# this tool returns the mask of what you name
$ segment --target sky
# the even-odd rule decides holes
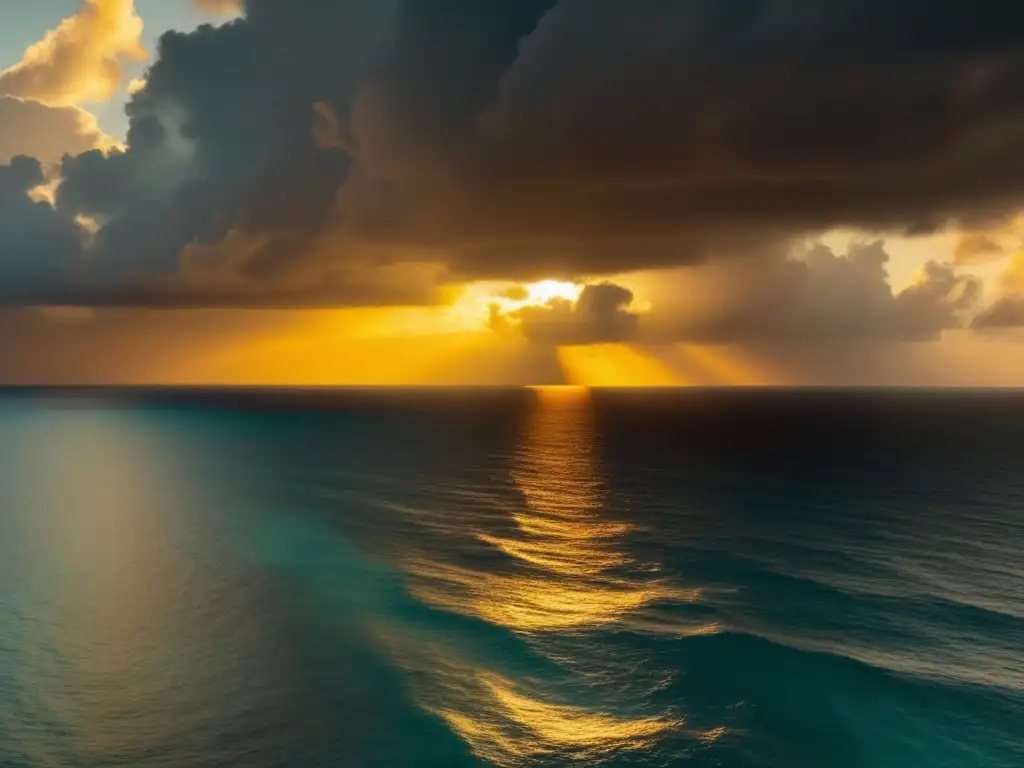
[[[780,0],[100,0],[37,0],[0,11],[0,384],[541,385],[632,386],[743,385],[1024,387],[1024,11],[1011,4],[948,0],[836,0],[826,5]]]

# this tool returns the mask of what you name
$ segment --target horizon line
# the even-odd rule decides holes
[[[222,384],[218,383],[188,384],[175,384],[61,383],[55,384],[34,383],[30,384],[0,384],[0,393],[40,391],[83,391],[87,390],[154,391],[320,392],[427,391],[458,390],[496,391],[581,390],[612,392],[646,392],[779,391],[933,391],[1024,392],[1024,385],[923,385],[901,384],[748,384],[726,385],[631,385],[615,386],[560,384],[407,384],[330,385],[316,384],[305,385],[285,384]]]

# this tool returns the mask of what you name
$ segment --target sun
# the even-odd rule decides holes
[[[486,328],[496,315],[503,317],[512,317],[521,310],[528,307],[543,307],[555,301],[577,302],[584,291],[584,284],[552,279],[547,279],[535,282],[516,284],[491,282],[470,284],[465,287],[461,296],[450,309],[454,318],[466,329]]]
[[[579,299],[584,286],[569,282],[553,280],[544,280],[539,282],[523,285],[527,298],[522,302],[522,306],[544,306],[556,299],[563,300],[575,303]]]

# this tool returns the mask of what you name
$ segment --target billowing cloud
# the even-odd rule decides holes
[[[50,105],[74,105],[82,102],[107,100],[124,82],[123,62],[127,60],[143,60],[147,54],[140,42],[143,28],[143,22],[135,12],[133,0],[86,0],[81,9],[27,49],[21,61],[0,73],[0,93],[34,99]]]
[[[560,345],[637,340],[656,343],[685,342],[713,344],[824,341],[922,341],[938,339],[942,332],[963,327],[966,314],[977,306],[982,288],[977,278],[958,274],[950,265],[931,262],[925,265],[916,282],[896,293],[889,284],[886,267],[889,257],[881,241],[852,244],[846,254],[839,254],[819,243],[798,254],[771,253],[753,255],[695,269],[680,271],[648,288],[652,297],[650,310],[641,314],[633,306],[633,291],[608,283],[587,286],[576,303],[559,298],[542,307],[526,307],[508,315],[491,317],[494,329],[518,328],[531,341]]]
[[[979,232],[1024,206],[1024,104],[1017,93],[1024,68],[1024,11],[1009,3],[842,0],[818,6],[786,0],[389,0],[247,0],[245,16],[220,26],[164,35],[156,61],[128,107],[131,128],[125,152],[81,154],[66,160],[55,212],[61,228],[85,216],[101,225],[85,254],[71,254],[48,282],[6,289],[7,301],[35,303],[69,291],[85,303],[289,304],[378,301],[381,276],[399,273],[431,296],[438,280],[481,278],[519,279],[592,275],[730,261],[728,296],[751,294],[717,315],[659,320],[676,335],[817,335],[926,338],[955,323],[976,297],[977,286],[944,266],[931,264],[918,284],[895,295],[885,281],[883,260],[874,252],[789,259],[790,244],[830,228],[926,233],[949,224]],[[79,79],[33,75],[35,61],[72,61],[68,21],[37,53],[1,77],[56,99],[103,89],[121,56],[135,54],[127,41]],[[610,313],[616,333],[633,313],[620,303]],[[92,10],[120,7],[122,21],[131,4],[91,2]]]
[[[979,314],[975,319],[973,325],[977,330],[999,330],[1024,328],[1024,294],[1014,294],[1003,297]]]
[[[6,292],[7,301],[26,304],[65,301],[120,305],[221,303],[260,304],[370,303],[409,293],[390,285],[378,293],[379,275],[399,271],[394,259],[383,265],[371,255],[324,264],[327,247],[319,242],[318,231],[350,163],[342,147],[317,147],[314,133],[317,102],[347,104],[358,79],[393,26],[394,7],[378,0],[310,3],[297,15],[292,5],[266,0],[252,4],[248,18],[217,28],[206,26],[190,34],[168,33],[161,40],[160,55],[129,105],[130,128],[125,151],[83,153],[64,160],[56,208],[62,222],[75,222],[86,216],[100,224],[88,253],[69,254],[49,285],[11,286]],[[205,272],[216,277],[217,285],[197,285],[191,253],[202,252]],[[373,286],[372,294],[360,295],[348,285],[337,285],[337,275],[354,275],[359,287]],[[225,260],[219,269],[209,266],[214,255]],[[229,272],[252,283],[223,279]],[[419,285],[418,295],[427,295],[433,286]],[[306,291],[295,288],[301,277]]]
[[[46,164],[55,164],[66,153],[76,154],[104,145],[107,141],[92,115],[76,107],[51,107],[29,99],[0,95],[0,163],[7,163],[16,155],[27,155],[36,157]]]
[[[955,250],[955,259],[957,263],[966,265],[984,263],[1004,257],[1005,253],[1003,245],[991,235],[982,233],[965,234],[959,241]]]
[[[924,341],[937,338],[943,331],[962,327],[967,313],[978,305],[982,286],[976,278],[959,274],[948,264],[928,262],[915,282],[897,293],[890,285],[886,269],[889,257],[881,240],[850,245],[848,252],[839,255],[819,242],[804,253],[756,255],[708,269],[709,276],[696,279],[682,295],[695,297],[691,305],[682,302],[666,314],[656,304],[647,322],[652,336],[662,339],[709,342],[804,340],[808,339]],[[712,286],[711,298],[701,302],[700,293]]]
[[[349,224],[369,237],[445,243],[456,266],[472,276],[595,273],[693,263],[802,233],[836,227],[928,231],[952,221],[971,221],[1020,206],[1024,177],[1024,108],[1014,88],[1024,66],[1020,10],[994,5],[846,0],[820,7],[777,0],[677,1],[624,3],[611,0],[561,0],[521,42],[517,58],[503,72],[492,100],[454,123],[452,142],[430,141],[419,128],[420,105],[404,96],[403,76],[382,77],[356,109],[357,138],[373,151],[362,154],[350,199],[363,199],[365,214]],[[466,82],[457,78],[441,95],[462,94]],[[443,47],[440,35],[419,51]],[[426,53],[416,71],[431,64]]]
[[[78,225],[61,217],[49,203],[30,200],[29,193],[46,181],[42,166],[37,159],[20,156],[14,158],[9,164],[0,166],[0,232],[2,236],[2,248],[0,252],[0,303],[18,303],[18,299],[23,295],[49,291],[55,282],[68,282],[73,280],[74,256],[82,251],[82,234]]]
[[[554,299],[544,306],[526,306],[515,312],[513,316],[525,337],[534,342],[560,345],[626,341],[632,339],[637,332],[639,316],[629,311],[634,297],[629,289],[610,283],[586,285],[575,303],[564,299]]]

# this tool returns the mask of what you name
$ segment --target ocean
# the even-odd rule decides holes
[[[725,768],[1018,768],[1024,765],[1024,393],[917,391],[596,391],[556,388],[531,390],[199,391],[25,390],[0,393],[0,767],[5,768],[361,767],[710,766]]]

